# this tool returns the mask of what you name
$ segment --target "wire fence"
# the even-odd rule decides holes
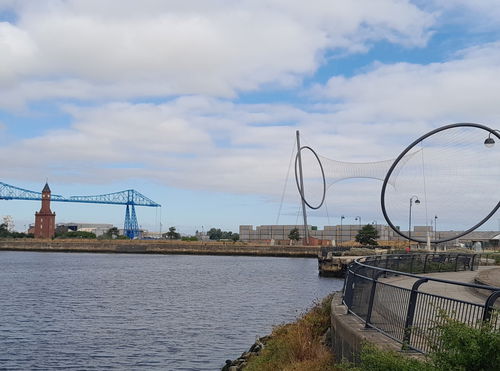
[[[375,329],[402,344],[402,349],[410,349],[426,354],[434,347],[439,348],[439,332],[437,325],[443,315],[475,327],[480,326],[483,321],[489,321],[494,329],[500,329],[497,300],[500,295],[500,288],[459,282],[427,277],[422,274],[434,272],[451,272],[476,270],[480,263],[480,255],[435,253],[428,254],[377,255],[358,259],[348,267],[345,283],[343,300],[349,311],[365,322],[365,327]],[[481,290],[486,299],[482,302],[473,302],[439,295],[422,290],[421,286],[426,283],[436,285],[452,285]],[[398,284],[404,277],[411,287]]]

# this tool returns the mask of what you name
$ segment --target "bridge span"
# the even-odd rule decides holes
[[[61,195],[51,194],[51,201],[58,202],[69,202],[84,203],[99,204],[122,205],[126,206],[124,226],[124,232],[129,238],[133,238],[139,236],[139,226],[134,206],[158,207],[162,206],[132,188],[127,190],[107,194],[84,196],[75,196],[65,197]],[[42,193],[21,188],[6,183],[0,182],[0,200],[42,200]]]

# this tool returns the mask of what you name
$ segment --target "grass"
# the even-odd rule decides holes
[[[317,304],[309,311],[300,317],[296,322],[279,326],[274,329],[269,340],[259,356],[251,357],[244,371],[297,371],[301,370],[316,371],[320,371],[337,370],[334,366],[334,358],[332,353],[328,347],[321,342],[322,336],[330,326],[330,304],[333,297],[330,295]]]
[[[249,371],[327,371],[331,370],[360,371],[444,371],[452,370],[465,371],[492,371],[497,370],[500,363],[500,329],[494,329],[490,323],[486,323],[478,328],[474,328],[445,316],[435,324],[439,334],[435,344],[436,348],[425,359],[415,359],[400,352],[380,350],[373,345],[365,344],[360,355],[361,363],[356,365],[344,362],[336,364],[334,356],[329,348],[321,342],[324,334],[330,326],[331,304],[332,294],[317,304],[294,323],[280,325],[274,329],[264,348],[258,356],[251,356],[244,370]]]

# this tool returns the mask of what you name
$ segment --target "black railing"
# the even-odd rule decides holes
[[[496,301],[500,295],[500,288],[459,282],[416,275],[415,273],[445,272],[475,270],[479,264],[479,256],[470,254],[402,254],[400,255],[378,255],[358,259],[348,267],[344,288],[343,300],[349,311],[365,322],[365,327],[375,329],[402,344],[402,349],[410,349],[426,354],[434,344],[439,346],[436,326],[442,313],[452,318],[476,327],[484,320],[488,320],[496,330],[500,327],[499,313],[494,310]],[[450,285],[480,290],[488,295],[484,303],[477,303],[431,293],[433,290],[422,291],[421,286],[425,283],[432,285]]]

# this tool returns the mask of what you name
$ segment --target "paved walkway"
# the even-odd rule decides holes
[[[483,284],[492,286],[500,288],[500,267],[496,267],[498,268],[486,269],[480,271],[475,280]]]
[[[465,286],[430,281],[422,284],[419,288],[419,291],[456,299],[478,304],[484,304],[487,296],[487,291],[483,290],[479,291]],[[430,273],[424,276],[457,282],[474,283],[476,276],[486,277],[488,284],[495,283],[495,287],[500,288],[500,268],[496,267],[484,266],[475,271],[452,272]],[[416,280],[415,278],[404,276],[390,277],[386,279],[381,278],[380,281],[393,284],[394,285],[410,289]]]

